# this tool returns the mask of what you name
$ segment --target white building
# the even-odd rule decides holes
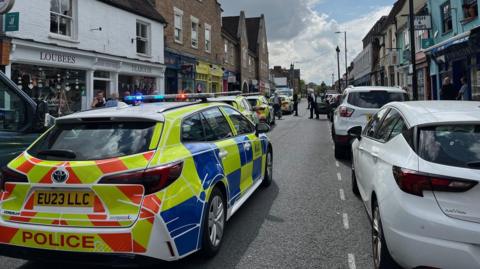
[[[129,93],[148,94],[164,92],[164,32],[165,20],[147,0],[17,0],[12,12],[20,12],[20,26],[18,32],[9,32],[8,36],[12,38],[10,65],[6,67],[6,74],[34,99],[45,100],[49,103],[50,112],[56,116],[81,110],[90,109],[93,98],[100,90],[108,98],[115,93],[121,97]]]
[[[354,67],[351,73],[355,79],[354,84],[356,86],[362,86],[371,85],[371,81],[370,76],[372,68],[372,45],[368,44],[362,51],[354,60]]]

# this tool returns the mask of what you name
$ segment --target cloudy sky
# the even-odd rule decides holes
[[[296,68],[302,69],[302,78],[309,82],[319,82],[324,81],[330,85],[332,80],[332,73],[337,74],[336,56],[335,49],[338,44],[341,49],[341,73],[345,73],[344,46],[344,40],[343,35],[336,35],[335,31],[347,31],[348,49],[349,62],[353,61],[354,57],[362,50],[361,40],[378,19],[383,15],[387,15],[395,0],[219,0],[224,10],[224,16],[231,16],[238,15],[241,10],[245,10],[247,17],[258,16],[262,13],[266,16],[271,66],[277,65],[290,66],[290,63],[295,62]]]

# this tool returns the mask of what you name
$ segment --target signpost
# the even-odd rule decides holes
[[[427,15],[423,15],[425,16],[415,16],[414,24],[415,28],[416,31],[427,30],[431,30],[432,28],[431,16]]]

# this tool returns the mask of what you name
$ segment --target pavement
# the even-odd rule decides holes
[[[324,115],[318,120],[308,120],[305,101],[300,106],[300,117],[284,116],[273,129],[269,135],[274,146],[274,182],[268,189],[260,188],[232,218],[227,224],[222,249],[216,257],[207,260],[196,254],[176,263],[163,263],[150,268],[268,268],[344,268],[348,269],[363,268],[373,268],[371,245],[371,228],[363,204],[351,191],[351,163],[347,161],[340,162],[335,160],[329,122]],[[84,268],[86,266],[58,264],[44,264],[0,257],[0,269],[25,269]],[[96,267],[87,266],[91,269]]]

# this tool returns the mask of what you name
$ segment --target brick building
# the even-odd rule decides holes
[[[265,19],[263,15],[253,18],[246,18],[245,13],[242,11],[239,16],[223,17],[223,24],[222,35],[224,46],[224,61],[231,61],[225,64],[226,69],[226,73],[224,77],[224,85],[228,85],[229,90],[235,89],[245,92],[254,92],[258,91],[263,92],[270,90],[269,75],[269,54],[268,49]]]
[[[167,22],[165,30],[165,62],[167,66],[166,73],[166,93],[176,93],[180,91],[187,91],[218,92],[223,90],[223,79],[224,73],[222,68],[224,47],[221,35],[222,27],[221,18],[222,10],[220,4],[215,0],[191,1],[193,0],[155,0],[153,1],[158,12],[163,15]]]
[[[294,90],[295,92],[300,93],[301,90],[300,87],[301,74],[300,69],[295,69],[293,64],[292,64],[289,69],[284,68],[280,66],[274,66],[274,68],[270,70],[270,72],[274,78],[287,78],[287,86]],[[278,86],[286,86],[284,85],[275,85]]]

